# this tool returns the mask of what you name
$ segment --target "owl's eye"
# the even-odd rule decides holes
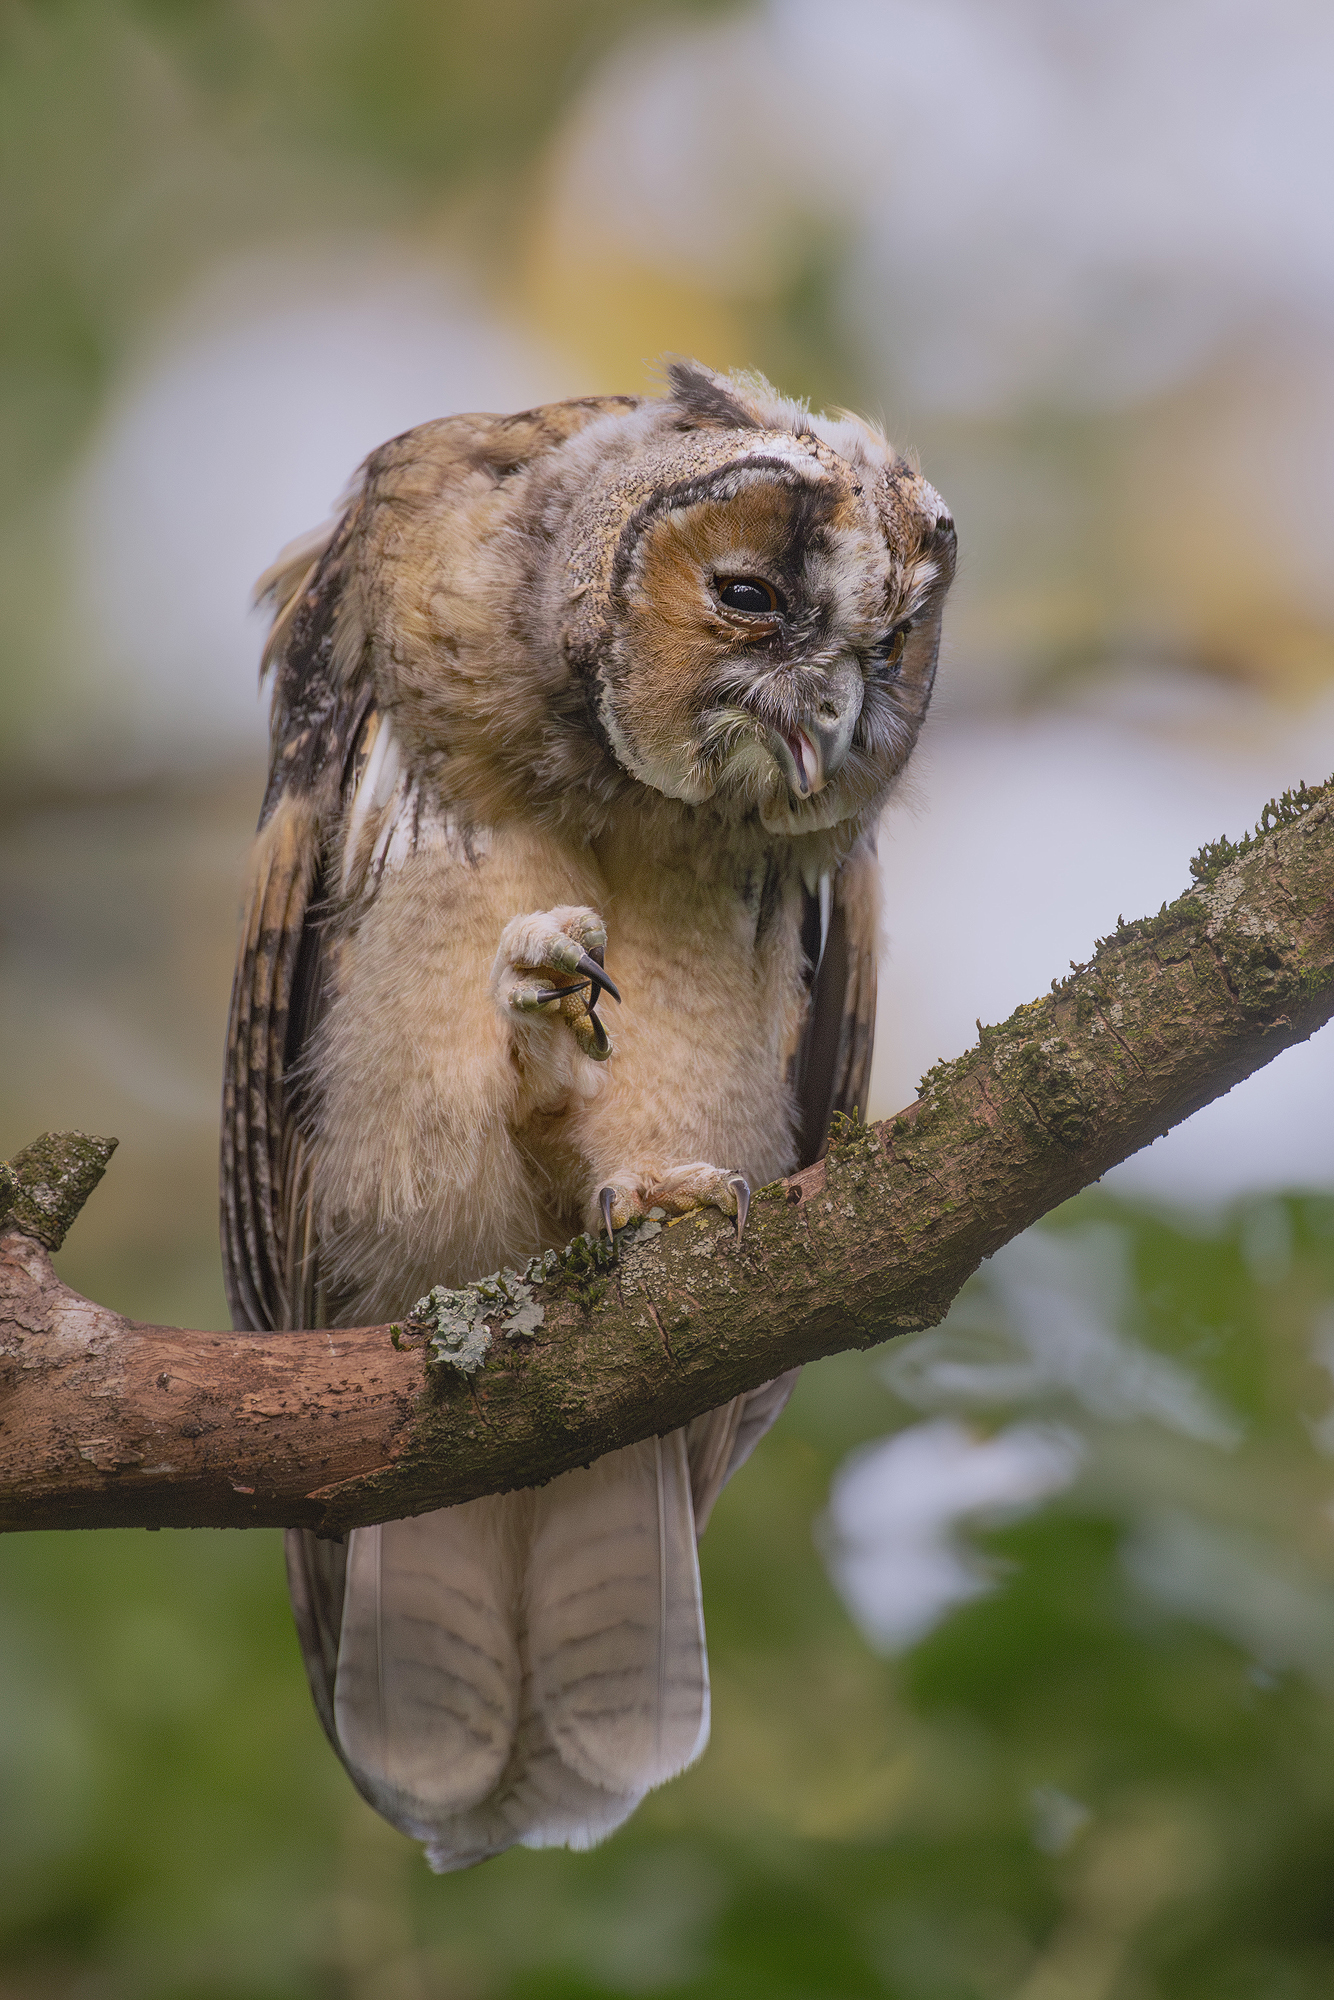
[[[895,667],[902,658],[908,636],[912,629],[912,621],[907,621],[893,630],[884,641],[874,648],[872,656],[878,665],[884,667]]]
[[[778,594],[768,582],[762,579],[746,577],[717,578],[716,585],[719,600],[727,609],[751,615],[772,616],[780,610],[781,604]]]

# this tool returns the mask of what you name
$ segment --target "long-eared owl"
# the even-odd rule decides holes
[[[661,398],[605,397],[424,424],[370,455],[333,526],[286,552],[261,584],[276,613],[265,657],[273,677],[272,765],[251,867],[230,1027],[223,1133],[224,1256],[235,1324],[254,1329],[363,1324],[401,1315],[434,1284],[458,1285],[591,1231],[716,1203],[743,1226],[750,1189],[818,1158],[833,1112],[864,1106],[875,1018],[878,817],[915,744],[931,691],[956,538],[940,497],[866,422],[812,415],[761,381],[680,364]],[[545,1485],[352,1532],[343,1544],[288,1534],[288,1576],[315,1703],[331,1741],[363,1795],[450,1870],[519,1843],[588,1846],[622,1822],[646,1791],[691,1764],[708,1738],[709,1686],[695,1541],[720,1490],[781,1409],[792,1383],[783,1377],[672,1434],[617,1451]]]

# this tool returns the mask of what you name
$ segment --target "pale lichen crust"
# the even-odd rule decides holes
[[[511,1341],[534,1338],[544,1322],[545,1308],[534,1296],[533,1287],[556,1270],[559,1261],[556,1252],[550,1251],[529,1261],[523,1273],[507,1268],[460,1290],[437,1286],[415,1304],[405,1323],[415,1332],[430,1332],[430,1367],[449,1366],[469,1375],[483,1367],[496,1335]]]

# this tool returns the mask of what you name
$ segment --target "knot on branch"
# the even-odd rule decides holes
[[[119,1141],[76,1132],[44,1134],[0,1167],[0,1228],[17,1229],[53,1252],[60,1248],[68,1230],[102,1176]]]

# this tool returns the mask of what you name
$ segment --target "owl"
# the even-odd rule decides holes
[[[716,1204],[743,1229],[750,1191],[819,1157],[832,1113],[865,1106],[876,981],[876,822],[912,751],[930,698],[956,534],[939,495],[864,421],[812,415],[761,380],[681,363],[661,396],[584,398],[511,415],[465,415],[421,425],[370,455],[333,526],[286,551],[260,585],[276,612],[264,658],[273,680],[271,767],[249,874],[229,1032],[222,1148],[224,1266],[235,1325],[254,1330],[376,1323],[405,1314],[435,1283],[456,1286],[591,1232]],[[615,1451],[551,1482],[323,1540],[299,1530],[286,1538],[292,1603],[315,1704],[331,1744],[364,1797],[448,1871],[520,1844],[590,1846],[703,1750],[710,1713],[696,1540],[721,1489],[780,1411],[792,1386],[785,1376],[671,1434]]]

